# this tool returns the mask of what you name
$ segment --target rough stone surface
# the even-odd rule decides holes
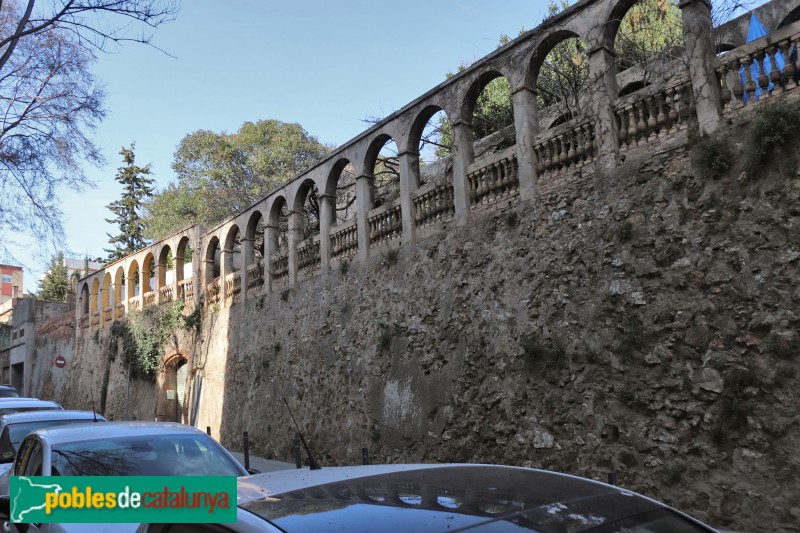
[[[719,527],[750,531],[796,531],[800,478],[800,421],[798,334],[800,219],[800,182],[793,167],[776,164],[756,180],[737,182],[738,171],[715,182],[698,175],[680,150],[628,160],[613,172],[540,183],[535,200],[512,207],[516,217],[495,210],[476,213],[470,222],[401,249],[396,263],[379,254],[350,267],[227,307],[205,307],[199,333],[180,331],[164,356],[179,353],[189,359],[197,426],[210,426],[223,443],[237,449],[244,429],[257,455],[289,460],[294,431],[283,403],[285,397],[324,464],[358,464],[361,446],[368,446],[373,462],[466,461],[536,466],[603,480],[613,467],[622,486],[665,501]],[[106,411],[123,412],[126,374],[118,358],[108,362],[108,343],[86,335],[76,338],[70,376],[58,392],[67,404],[84,402],[105,365],[111,364]],[[136,381],[130,392],[137,417],[153,417],[160,385]]]

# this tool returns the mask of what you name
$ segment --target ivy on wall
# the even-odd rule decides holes
[[[174,302],[145,307],[141,310],[130,311],[124,319],[113,323],[110,330],[112,354],[117,352],[120,345],[126,364],[131,364],[132,375],[144,379],[154,379],[161,367],[164,347],[167,342],[176,329],[185,325],[185,320],[182,314],[184,306],[183,300],[178,300]]]

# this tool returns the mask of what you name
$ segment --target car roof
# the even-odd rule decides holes
[[[515,524],[537,530],[553,530],[551,526],[560,524],[584,528],[608,524],[634,516],[655,513],[673,514],[689,520],[704,531],[712,531],[698,522],[658,502],[615,486],[556,472],[509,466],[465,464],[441,464],[437,465],[383,465],[280,471],[239,478],[237,505],[287,530],[314,530],[326,524],[379,532],[387,520],[403,529],[437,530],[470,528],[495,522],[500,531]],[[432,511],[412,516],[403,509]]]
[[[0,415],[0,425],[4,425],[39,421],[64,420],[82,420],[93,421],[96,415],[97,421],[106,421],[102,416],[91,411],[73,410],[44,410],[40,411],[27,411]]]
[[[183,434],[192,435],[206,435],[204,432],[193,427],[177,423],[167,422],[122,421],[106,422],[98,426],[92,422],[85,424],[73,424],[69,425],[37,430],[31,433],[42,435],[53,445],[68,442],[78,442],[103,438],[108,439],[129,436],[133,437]]]
[[[43,400],[36,398],[10,398],[0,398],[0,408],[7,408],[16,406],[39,405],[51,405],[57,407],[61,407],[57,402],[48,400]]]

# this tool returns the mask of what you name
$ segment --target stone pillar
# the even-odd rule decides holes
[[[718,128],[722,109],[719,83],[714,68],[717,62],[711,38],[712,25],[711,20],[711,3],[707,0],[682,0],[679,4],[682,14],[684,35],[695,106],[700,132],[706,134],[711,133]]]
[[[157,304],[161,303],[161,289],[165,283],[165,277],[166,265],[156,264],[155,267],[156,272],[155,273],[155,303]]]
[[[289,215],[287,236],[288,244],[288,284],[293,285],[297,282],[298,274],[298,270],[297,249],[302,237],[303,217],[302,211],[298,210],[292,210]]]
[[[597,159],[601,167],[608,169],[615,167],[617,163],[618,137],[618,129],[614,115],[613,106],[617,103],[619,89],[616,78],[615,53],[602,45],[589,50],[589,62],[591,86],[591,102],[594,119],[596,150]]]
[[[512,94],[513,108],[516,137],[516,155],[518,166],[519,191],[521,199],[526,200],[534,197],[536,180],[536,160],[534,148],[535,140],[538,128],[538,114],[535,89],[526,85],[516,89]]]
[[[242,260],[243,264],[240,270],[240,301],[245,302],[247,298],[249,278],[248,270],[254,261],[254,239],[246,236],[241,239],[242,255]]]
[[[139,268],[140,305],[140,309],[144,307],[144,296],[147,291],[145,287],[149,288],[149,279],[148,272],[146,272],[144,267]]]
[[[416,150],[405,150],[399,154],[400,190],[401,208],[401,212],[403,235],[402,239],[403,243],[412,243],[415,239],[415,209],[413,203],[413,195],[420,185],[419,154]]]
[[[126,277],[125,290],[126,294],[124,295],[123,300],[125,307],[125,312],[127,316],[130,310],[130,304],[129,300],[131,296],[135,291],[135,285],[136,281],[135,278],[129,275]]]
[[[462,120],[453,121],[452,128],[453,179],[455,218],[457,225],[464,225],[468,221],[470,213],[470,187],[467,177],[467,167],[473,162],[474,156],[472,125]]]
[[[266,291],[271,293],[272,287],[272,257],[277,248],[278,230],[278,226],[274,226],[269,224],[265,224],[264,231],[264,283]]]
[[[321,194],[318,197],[320,213],[320,251],[321,271],[324,275],[330,271],[330,257],[331,253],[330,240],[330,229],[335,223],[335,195]]]
[[[373,184],[374,178],[370,175],[363,175],[356,178],[356,196],[357,212],[356,216],[358,241],[358,259],[363,262],[367,259],[370,244],[369,240],[370,230],[368,222],[368,214],[374,204],[374,191]]]

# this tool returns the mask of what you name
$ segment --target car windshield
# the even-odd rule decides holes
[[[105,475],[149,475],[172,476],[182,475],[203,476],[239,476],[244,474],[241,468],[228,457],[218,444],[205,435],[158,435],[130,436],[54,444],[52,453],[53,475]]]
[[[60,419],[56,420],[37,420],[28,422],[9,424],[5,429],[0,437],[0,459],[4,459],[13,458],[21,442],[27,434],[35,430],[70,424],[91,422],[91,420],[83,419]]]
[[[35,404],[33,405],[28,405],[9,407],[0,407],[0,415],[15,413],[20,412],[35,411],[54,410],[58,410],[59,408],[57,404],[47,405]]]
[[[19,397],[19,395],[17,391],[13,389],[9,388],[0,388],[0,398],[15,398]]]

